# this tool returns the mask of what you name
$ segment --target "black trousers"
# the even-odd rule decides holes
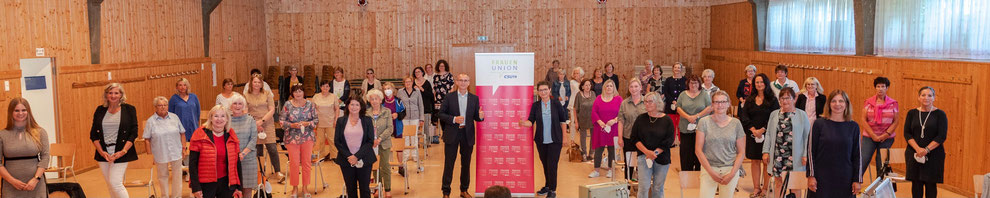
[[[935,182],[912,181],[912,198],[936,198],[938,193],[937,186]]]
[[[545,144],[540,143],[535,145],[538,152],[540,160],[544,168],[543,172],[546,179],[545,187],[549,188],[552,192],[557,190],[557,177],[558,167],[562,145],[561,143],[557,143]]]
[[[371,198],[371,193],[369,185],[372,169],[372,165],[366,163],[365,166],[361,168],[350,167],[349,165],[340,166],[341,168],[342,176],[343,176],[346,188],[347,197],[356,198]]]
[[[279,156],[277,150],[277,144],[275,143],[272,143],[268,144],[260,144],[256,145],[258,157],[262,157],[264,155],[264,151],[267,151],[270,157],[269,158],[274,171],[275,173],[281,172],[280,167],[280,160],[278,156]],[[258,163],[264,163],[262,162],[258,161],[260,162]]]
[[[207,183],[201,183],[202,191],[204,198],[232,198],[233,196],[234,190],[229,187],[229,177],[222,177],[217,180],[217,182]]]
[[[681,160],[681,166],[683,171],[701,171],[701,166],[699,160],[695,152],[696,140],[696,135],[697,134],[693,133],[680,134],[681,142],[679,152]]]
[[[457,159],[457,154],[460,153],[461,159],[460,182],[459,190],[466,193],[470,185],[470,166],[474,145],[469,142],[464,135],[459,135],[457,141],[453,142],[445,142],[444,149],[444,166],[442,182],[442,193],[445,195],[449,195],[451,191],[450,185],[452,181],[452,176],[455,163]],[[455,131],[444,131],[447,133],[464,133],[463,129]]]

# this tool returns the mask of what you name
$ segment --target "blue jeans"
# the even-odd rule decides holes
[[[663,165],[657,164],[652,160],[647,160],[645,155],[638,155],[638,169],[639,189],[637,197],[640,198],[664,198],[664,185],[668,170],[670,165]],[[652,168],[647,168],[647,163],[653,163]]]
[[[861,175],[861,177],[865,175],[868,172],[867,169],[875,153],[875,159],[876,163],[875,165],[877,177],[882,174],[882,164],[883,162],[880,155],[880,148],[891,148],[895,138],[889,138],[881,142],[874,142],[871,138],[867,137],[861,137],[861,156],[862,162],[861,167],[864,175]]]

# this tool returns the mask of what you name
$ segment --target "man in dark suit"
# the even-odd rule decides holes
[[[467,91],[470,84],[470,77],[465,74],[458,74],[455,80],[456,91],[447,94],[443,102],[437,115],[440,121],[443,125],[444,132],[442,138],[445,144],[444,149],[444,165],[442,185],[443,198],[448,198],[451,191],[450,184],[452,180],[452,173],[459,149],[461,156],[460,197],[465,198],[469,198],[473,197],[471,193],[467,192],[470,184],[470,164],[475,142],[475,122],[479,122],[484,120],[484,113],[481,111],[478,96]]]

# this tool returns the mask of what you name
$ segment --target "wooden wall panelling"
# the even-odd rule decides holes
[[[94,109],[102,103],[102,94],[105,86],[96,86],[81,88],[73,88],[71,83],[58,83],[59,96],[56,100],[62,105],[60,111],[61,119],[59,123],[62,129],[73,129],[60,134],[60,142],[77,144],[77,149],[80,156],[76,162],[79,169],[88,169],[96,166],[95,162],[91,157],[93,150],[92,141],[89,141],[89,129],[92,123],[92,114]],[[195,70],[200,72],[194,75],[180,76],[188,79],[191,85],[190,92],[197,95],[203,108],[210,108],[220,90],[212,86],[211,71],[207,70],[200,70],[201,64],[209,65],[213,62],[208,60],[198,63],[181,63],[175,64],[164,60],[160,64],[147,67],[118,69],[110,70],[113,74],[114,79],[143,78],[164,73],[175,73]],[[126,103],[133,105],[137,108],[137,118],[142,124],[139,128],[143,128],[143,121],[153,114],[152,99],[157,96],[163,96],[169,99],[175,92],[174,85],[180,77],[167,77],[122,84],[127,98]],[[96,79],[106,79],[106,72],[101,70],[92,72],[60,72],[57,77],[60,82],[84,82]],[[89,65],[88,67],[102,67],[102,65]]]
[[[201,57],[203,53],[202,26],[202,17],[195,12],[201,10],[201,2],[196,0],[181,0],[175,1],[107,1],[102,4],[103,11],[101,18],[102,22],[101,33],[101,63],[118,63],[144,61],[166,60],[197,57]]]
[[[88,29],[86,19],[86,0],[7,0],[0,4],[0,33],[0,38],[4,43],[0,50],[0,70],[19,70],[19,61],[23,58],[35,58],[35,48],[45,48],[45,57],[57,57],[59,64],[70,65],[89,63]]]
[[[211,47],[210,56],[217,60],[218,67],[229,68],[225,72],[218,76],[218,81],[228,77],[238,83],[246,82],[249,78],[249,71],[256,68],[266,72],[265,58],[265,40],[266,32],[264,27],[265,21],[263,0],[244,0],[240,1],[223,1],[211,15]]]
[[[843,89],[849,94],[855,118],[863,127],[867,127],[861,119],[863,102],[875,94],[872,82],[876,76],[887,76],[892,82],[888,94],[900,103],[900,122],[896,127],[899,134],[893,147],[906,148],[906,141],[902,138],[903,125],[907,111],[918,106],[918,89],[923,86],[932,86],[937,89],[936,106],[947,112],[949,119],[949,134],[945,146],[947,153],[947,166],[959,167],[946,170],[944,187],[964,194],[972,192],[972,175],[990,172],[990,154],[981,151],[989,149],[987,135],[983,133],[988,125],[982,120],[987,120],[987,87],[979,83],[961,83],[966,79],[974,79],[974,82],[987,82],[990,63],[937,60],[924,60],[896,58],[793,54],[739,50],[704,49],[705,66],[717,72],[716,85],[733,91],[744,75],[743,69],[747,64],[758,63],[758,72],[767,74],[774,78],[772,74],[775,63],[781,63],[798,66],[789,68],[792,79],[802,84],[805,78],[811,76],[818,77],[827,94],[836,89]],[[950,80],[926,79],[913,77],[917,72],[930,76],[939,76]],[[800,68],[809,65],[815,67],[833,68],[833,70],[810,69]],[[874,74],[858,73],[858,69],[873,70]],[[903,165],[895,165],[895,170],[903,171]],[[848,72],[851,68],[857,68],[857,72]],[[958,82],[952,82],[952,77],[956,78]]]
[[[659,65],[668,65],[680,61],[692,66],[700,72],[701,57],[700,50],[709,45],[709,6],[681,7],[662,7],[668,3],[644,3],[633,1],[619,1],[604,10],[594,2],[556,1],[417,1],[413,0],[373,2],[363,11],[351,2],[265,1],[268,65],[285,65],[328,64],[345,68],[345,76],[350,79],[364,78],[363,68],[370,66],[378,71],[378,78],[395,78],[408,74],[412,67],[435,62],[439,59],[450,59],[450,49],[453,44],[513,44],[516,52],[537,52],[537,76],[542,78],[552,60],[561,60],[565,67],[582,66],[590,73],[607,62],[615,63],[619,75],[633,75],[632,66],[645,64],[645,60],[652,59]],[[478,42],[476,36],[488,36],[488,42]]]
[[[755,50],[755,35],[753,25],[754,25],[752,12],[753,6],[748,2],[737,3],[711,6],[713,19],[720,19],[711,21],[711,48],[716,49],[728,49],[751,50]]]

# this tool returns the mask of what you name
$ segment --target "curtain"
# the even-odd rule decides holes
[[[770,0],[769,5],[767,19],[766,48],[770,51],[824,53],[829,54],[855,54],[855,47],[853,5],[853,0]]]
[[[875,26],[875,50],[878,55],[887,56],[899,56],[941,58],[979,59],[990,59],[990,1],[986,0],[877,0]]]

